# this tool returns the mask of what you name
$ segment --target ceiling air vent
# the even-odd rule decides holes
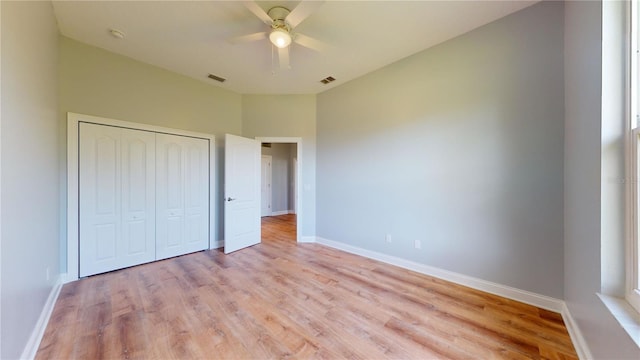
[[[328,77],[324,79],[320,80],[320,82],[324,84],[328,84],[336,80],[335,79],[335,78],[331,76]]]
[[[209,73],[208,78],[221,82],[221,83],[226,81],[227,80],[223,78],[212,74],[210,74]]]

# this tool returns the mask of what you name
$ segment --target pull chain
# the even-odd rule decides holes
[[[271,53],[272,71],[272,76],[276,76],[275,63],[275,46],[273,45],[271,45]]]

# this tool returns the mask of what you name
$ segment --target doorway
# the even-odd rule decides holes
[[[262,171],[261,188],[269,193],[262,196],[263,200],[261,222],[261,230],[263,240],[275,239],[293,242],[300,241],[301,233],[298,223],[300,218],[300,198],[298,192],[300,175],[299,171],[300,149],[301,144],[299,138],[256,138],[261,144],[261,155],[265,161],[261,162],[263,167]],[[268,205],[263,202],[270,201],[270,211],[266,209]]]
[[[272,155],[266,155],[262,151],[261,160],[261,217],[271,216],[272,205]]]

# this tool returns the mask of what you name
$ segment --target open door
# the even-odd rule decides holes
[[[256,140],[225,134],[225,174],[224,217],[224,238],[225,242],[224,249],[225,254],[260,243],[261,238],[260,207],[261,193],[260,189],[261,171],[261,158],[260,143]]]

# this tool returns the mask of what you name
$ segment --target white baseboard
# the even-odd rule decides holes
[[[499,284],[418,263],[389,255],[314,236],[303,236],[299,243],[316,243],[358,255],[445,280],[472,288],[560,313],[562,316],[579,358],[583,360],[593,359],[586,341],[564,301],[546,296]],[[51,291],[34,329],[20,359],[34,359],[38,349],[63,284],[67,282],[67,274],[60,274]],[[213,249],[224,247],[224,240],[215,241]]]
[[[358,255],[438,278],[479,290],[556,312],[561,314],[579,359],[584,360],[593,359],[586,341],[578,325],[568,309],[566,303],[562,300],[499,284],[418,263],[381,253],[318,237],[307,237],[310,241],[314,238],[316,243]]]
[[[351,253],[383,262],[420,273],[438,278],[475,289],[521,302],[556,312],[562,313],[564,306],[564,301],[554,298],[515,288],[491,282],[454,272],[433,267],[381,253],[326,239],[317,236],[315,239],[317,243]]]
[[[272,211],[271,216],[277,216],[290,214],[290,210],[285,210],[281,211]]]
[[[210,250],[215,249],[221,248],[224,247],[224,240],[219,240],[217,241],[213,241],[210,246],[209,248]]]
[[[573,344],[579,359],[584,360],[589,360],[593,358],[586,341],[577,323],[571,314],[568,307],[564,302],[561,314],[564,322]]]
[[[48,297],[36,324],[26,345],[20,358],[29,360],[34,359],[54,308],[58,296],[66,278],[66,274],[60,274],[58,277]]]
[[[549,310],[557,312],[561,314],[579,358],[580,360],[594,359],[581,331],[564,301],[550,297],[468,276],[403,259],[393,256],[365,249],[335,241],[313,236],[304,236],[300,242],[313,242],[382,262],[448,281],[475,289]]]
[[[302,236],[299,242],[300,243],[315,243],[316,241],[316,237],[314,236]]]

